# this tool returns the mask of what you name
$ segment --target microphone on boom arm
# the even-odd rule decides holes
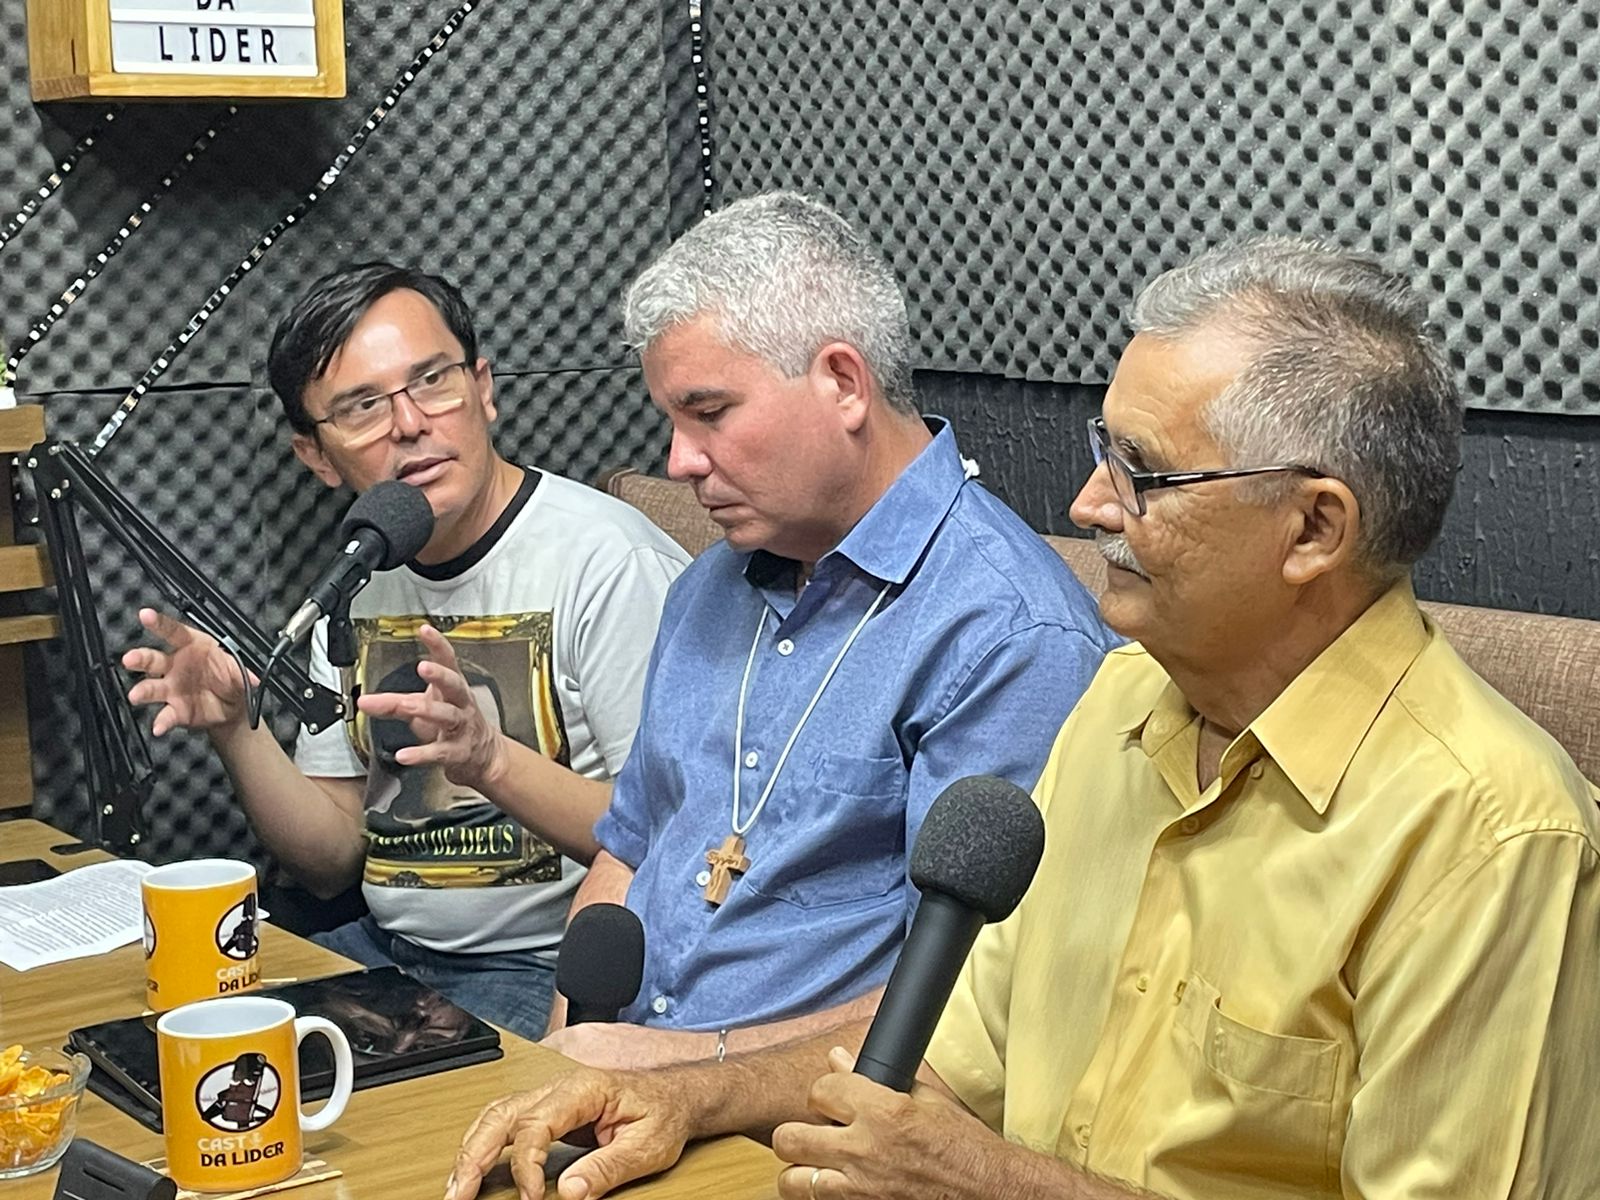
[[[304,640],[319,619],[344,612],[355,595],[365,586],[374,570],[390,570],[410,560],[424,548],[434,531],[434,515],[422,490],[396,480],[380,482],[357,497],[340,525],[339,534],[342,549],[280,632],[280,642],[292,646]]]

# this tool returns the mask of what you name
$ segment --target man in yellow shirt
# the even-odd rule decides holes
[[[1131,342],[1090,432],[1099,465],[1072,507],[1111,565],[1101,609],[1110,626],[1138,642],[1110,656],[1064,728],[1036,793],[1048,824],[1044,864],[1015,916],[981,935],[927,1054],[923,1088],[901,1097],[850,1073],[843,1033],[714,1066],[634,1076],[581,1072],[490,1107],[467,1137],[451,1191],[460,1200],[513,1139],[513,1169],[531,1181],[550,1136],[598,1118],[605,1148],[567,1170],[560,1195],[577,1200],[673,1162],[686,1137],[774,1126],[782,1197],[1114,1197],[1585,1198],[1600,1195],[1600,819],[1594,791],[1552,739],[1474,675],[1417,609],[1408,574],[1441,525],[1459,456],[1459,399],[1440,351],[1421,333],[1422,305],[1398,277],[1359,257],[1279,241],[1214,253],[1157,280],[1139,299]]]

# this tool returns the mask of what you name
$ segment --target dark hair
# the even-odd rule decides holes
[[[469,311],[459,289],[440,276],[379,261],[344,265],[317,280],[277,326],[268,355],[268,377],[291,427],[300,434],[314,435],[316,426],[305,409],[302,396],[307,385],[324,373],[357,324],[377,301],[396,290],[412,290],[431,302],[458,341],[469,364],[478,360],[478,342]]]

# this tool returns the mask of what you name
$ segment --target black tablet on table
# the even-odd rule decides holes
[[[355,1090],[500,1058],[503,1054],[497,1030],[393,966],[299,982],[249,994],[278,998],[292,1005],[298,1014],[323,1016],[343,1029],[352,1048]],[[158,1017],[151,1015],[102,1023],[72,1031],[66,1049],[85,1053],[92,1062],[89,1088],[151,1129],[160,1132],[160,1088],[155,1027]],[[313,1101],[331,1094],[334,1068],[332,1053],[325,1038],[313,1034],[300,1046],[301,1100]]]

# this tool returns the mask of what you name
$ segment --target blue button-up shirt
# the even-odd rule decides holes
[[[930,804],[954,779],[991,772],[1031,789],[1066,716],[1117,639],[1099,621],[1096,603],[1056,555],[1017,515],[965,474],[952,432],[945,426],[838,545],[820,560],[797,598],[797,564],[764,552],[740,553],[719,542],[701,555],[670,588],[652,656],[636,742],[596,831],[601,846],[636,871],[626,901],[645,926],[646,965],[640,994],[623,1021],[702,1031],[768,1022],[826,1009],[885,983],[917,900],[907,875],[908,853]],[[749,866],[719,907],[704,898],[705,855],[731,834],[732,771],[741,772],[741,818],[747,818],[830,663],[887,582],[888,594],[851,647],[801,732],[765,808],[745,837]],[[734,766],[734,741],[740,684],[758,621],[761,630],[747,689],[741,761]]]

